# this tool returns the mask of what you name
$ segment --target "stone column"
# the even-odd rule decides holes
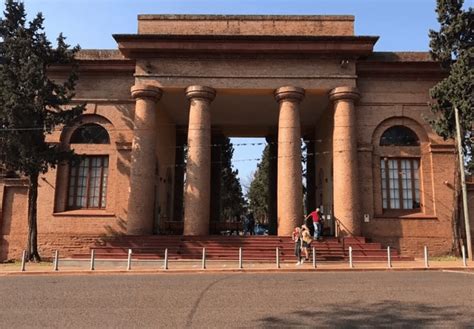
[[[155,188],[156,146],[156,103],[161,98],[162,92],[160,88],[149,85],[136,85],[131,88],[132,97],[136,99],[134,122],[134,133],[131,156],[130,191],[128,207],[127,235],[136,235],[151,234],[153,229],[154,203]]]
[[[304,97],[304,89],[290,86],[278,88],[274,93],[276,99],[279,103],[278,151],[277,207],[278,221],[278,236],[290,236],[294,228],[302,224],[303,218],[302,173],[301,156],[301,136],[300,121],[299,104]]]
[[[333,164],[334,176],[333,181],[334,205],[334,216],[340,223],[340,233],[344,236],[356,236],[360,235],[360,220],[358,216],[358,177],[356,127],[355,107],[354,102],[359,99],[359,93],[356,88],[348,87],[339,87],[332,90],[329,95],[334,104],[333,156]]]
[[[186,184],[184,200],[184,235],[205,235],[209,234],[210,201],[210,193],[211,153],[210,147],[211,141],[211,128],[210,105],[216,94],[215,90],[209,87],[201,86],[191,86],[186,89],[186,96],[190,102],[188,133],[188,153],[186,169]]]

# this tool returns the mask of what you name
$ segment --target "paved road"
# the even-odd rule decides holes
[[[259,327],[263,328],[280,327],[385,327],[395,328],[408,327],[428,328],[439,327],[474,328],[474,274],[438,272],[365,272],[349,273],[337,273],[213,274],[109,275],[59,276],[22,276],[0,277],[0,328],[48,327],[63,328],[150,328]]]

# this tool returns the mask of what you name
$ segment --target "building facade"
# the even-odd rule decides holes
[[[38,204],[39,252],[46,253],[59,247],[67,253],[72,253],[101,238],[124,234],[133,235],[169,234],[204,235],[215,233],[219,227],[219,139],[223,137],[265,137],[270,146],[272,163],[269,182],[273,195],[268,217],[276,223],[278,235],[288,236],[303,217],[301,142],[306,143],[308,156],[306,181],[309,208],[322,207],[330,233],[339,236],[362,236],[396,248],[406,255],[417,255],[425,244],[437,255],[450,253],[455,243],[456,156],[453,141],[445,141],[432,131],[426,118],[430,116],[429,91],[445,74],[427,53],[373,52],[378,37],[354,35],[354,16],[219,16],[197,15],[140,15],[138,19],[138,34],[114,35],[119,50],[84,50],[78,54],[80,78],[74,103],[87,102],[87,110],[75,126],[57,130],[48,139],[85,156],[79,164],[63,164],[41,177]],[[27,229],[27,189],[24,179],[0,178],[0,259],[18,258],[25,244]],[[62,67],[51,69],[52,76],[59,79],[65,75]]]

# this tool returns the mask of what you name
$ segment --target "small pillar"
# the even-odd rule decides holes
[[[356,127],[355,107],[354,102],[359,99],[359,93],[356,88],[348,87],[339,87],[332,90],[329,95],[330,100],[334,102],[334,119],[333,142],[333,162],[334,170],[333,184],[334,198],[334,218],[340,222],[340,234],[343,236],[356,236],[360,235],[360,220],[358,214],[358,177]]]
[[[153,229],[155,172],[156,160],[156,121],[157,101],[161,98],[162,92],[160,88],[150,85],[136,85],[131,88],[132,97],[136,100],[134,122],[134,133],[131,156],[130,191],[128,206],[127,235],[138,235],[151,234]]]
[[[299,104],[303,99],[305,94],[304,89],[296,87],[289,86],[279,88],[274,92],[275,98],[279,103],[278,151],[277,207],[278,225],[278,236],[290,236],[295,226],[301,225],[303,221],[303,204],[301,150],[301,139],[300,116]]]
[[[210,105],[216,94],[215,90],[209,87],[201,86],[191,86],[186,89],[186,96],[190,102],[188,133],[188,155],[186,169],[186,185],[184,199],[184,235],[209,235],[210,202],[210,194],[211,154],[210,146],[211,142],[211,124]]]

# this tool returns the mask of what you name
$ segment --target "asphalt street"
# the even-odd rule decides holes
[[[10,276],[0,277],[0,327],[5,328],[223,328],[275,327],[292,328],[297,327],[366,328],[377,327],[404,328],[408,327],[425,328],[441,327],[458,328],[474,328],[474,274],[450,272],[327,272],[323,273],[300,273],[158,274],[82,275]]]

